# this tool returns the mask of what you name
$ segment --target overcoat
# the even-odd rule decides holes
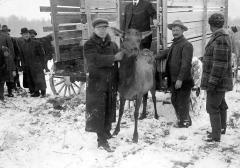
[[[84,55],[86,59],[87,64],[87,68],[89,75],[87,83],[86,100],[86,126],[85,130],[91,132],[104,132],[104,124],[107,122],[115,122],[116,111],[117,81],[117,66],[114,62],[114,55],[118,52],[118,48],[116,43],[112,42],[109,34],[104,41],[93,32],[93,36],[85,43],[84,48]]]
[[[26,40],[25,40],[21,38],[19,40],[19,46],[21,54],[20,55],[21,64],[23,67],[24,76],[23,79],[23,86],[26,88],[37,91],[38,90],[45,90],[46,88],[45,75],[43,70],[44,68],[44,54],[40,44],[38,41],[30,39]]]
[[[16,69],[12,70],[12,68],[15,68],[15,65],[12,64],[12,63],[15,58],[15,54],[13,44],[10,36],[4,32],[0,31],[0,48],[4,47],[8,49],[9,55],[10,56],[6,57],[6,60],[5,61],[7,62],[8,66],[8,72],[6,80],[8,82],[13,82],[14,78],[13,79],[12,71],[16,71],[14,70]],[[11,70],[9,70],[10,67]]]
[[[9,73],[13,73],[11,72],[15,71],[15,66],[12,58],[8,56],[9,57],[5,56],[4,55],[4,54],[2,50],[0,48],[0,82],[4,82],[8,80],[9,78]]]

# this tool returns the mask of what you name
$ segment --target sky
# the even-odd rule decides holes
[[[49,13],[41,13],[39,7],[42,6],[48,6],[49,4],[49,0],[0,0],[0,16],[5,17],[7,17],[11,15],[15,15],[20,17],[24,17],[30,20],[33,19],[40,19],[45,18],[43,19],[48,19],[50,18]],[[240,11],[239,13],[240,4],[240,0],[229,0],[229,16],[232,18],[240,17]]]

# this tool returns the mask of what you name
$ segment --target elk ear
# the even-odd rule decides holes
[[[144,31],[146,32],[141,32],[142,39],[143,39],[152,34],[152,31]]]
[[[124,37],[124,32],[114,27],[110,27],[111,32],[112,31],[114,35],[119,37],[122,38]]]

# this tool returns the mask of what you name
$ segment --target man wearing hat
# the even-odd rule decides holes
[[[117,72],[117,65],[116,61],[123,59],[121,54],[115,54],[118,52],[118,48],[115,42],[112,42],[110,36],[107,32],[108,24],[109,24],[107,20],[98,18],[93,21],[92,25],[94,30],[94,31],[91,37],[84,45],[84,55],[86,59],[87,65],[87,69],[89,76],[87,83],[86,100],[86,125],[85,130],[89,132],[93,132],[97,133],[98,140],[98,147],[102,147],[106,150],[110,152],[111,150],[107,140],[111,137],[111,123],[115,121],[116,111],[116,102],[117,90],[116,86]]]
[[[191,120],[189,113],[190,97],[191,89],[194,85],[193,78],[191,73],[191,69],[192,65],[191,65],[193,54],[193,47],[191,43],[186,40],[183,33],[189,29],[179,20],[175,20],[172,24],[168,24],[168,29],[170,29],[174,38],[172,44],[170,48],[161,52],[159,57],[156,59],[162,59],[166,58],[167,60],[166,68],[166,72],[168,80],[168,86],[171,90],[172,95],[171,100],[175,110],[178,121],[176,126],[180,128],[186,128],[192,125]]]
[[[3,24],[2,29],[0,32],[0,46],[1,48],[6,47],[8,49],[9,53],[8,60],[14,61],[15,57],[15,53],[13,43],[11,38],[9,34],[10,30],[11,29],[8,29],[7,25],[4,25]],[[14,77],[12,72],[10,70],[8,73],[8,78],[6,80],[6,84],[8,88],[8,95],[6,96],[10,97],[13,97],[12,90],[14,86]],[[16,72],[15,69],[14,72]]]
[[[9,29],[7,25],[3,25],[2,27],[2,31],[8,34],[9,36],[9,32],[12,30],[10,29]]]
[[[45,97],[46,95],[46,86],[45,75],[43,71],[44,67],[44,55],[43,51],[39,42],[30,38],[30,36],[29,32],[27,28],[22,28],[21,31],[22,38],[19,41],[19,45],[21,52],[21,57],[20,57],[24,75],[23,78],[23,85],[25,88],[29,88],[30,94],[31,92],[31,97],[39,97],[40,95],[40,90],[41,92],[41,97]]]
[[[44,43],[47,38],[47,37],[51,37],[52,36],[47,36],[44,38],[36,38],[37,34],[37,33],[34,29],[30,29],[29,32],[31,39],[36,40],[39,42],[40,42],[42,49],[44,53],[44,68],[46,72],[47,72],[51,71],[49,70],[47,64],[49,59],[46,54],[47,54],[47,51],[44,49],[52,48],[51,44],[49,47],[49,44],[50,43],[44,44]],[[47,44],[48,46],[46,46]]]
[[[206,105],[206,109],[209,115],[212,131],[210,132],[206,141],[210,142],[215,141],[219,142],[221,139],[221,134],[225,134],[226,130],[226,126],[227,112],[228,107],[225,98],[225,92],[233,90],[232,74],[231,57],[231,43],[230,38],[223,28],[225,20],[223,15],[218,13],[210,15],[208,22],[210,26],[210,29],[213,33],[210,40],[205,48],[205,53],[203,57],[203,72],[201,82],[201,88],[207,91]]]
[[[29,32],[31,38],[34,39],[35,39],[36,35],[37,37],[37,33],[34,29],[30,29]]]

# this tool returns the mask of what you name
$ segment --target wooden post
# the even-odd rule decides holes
[[[55,47],[54,46],[55,50],[55,58],[54,62],[59,62],[60,60],[59,42],[58,38],[58,34],[59,30],[58,25],[56,18],[57,10],[57,4],[55,0],[50,0],[51,10],[51,20],[53,28],[53,35]]]
[[[88,2],[89,2],[89,0],[85,0],[85,8],[87,20],[88,28],[88,37],[90,38],[91,35],[93,31],[92,28],[92,24],[91,13],[91,9]]]
[[[162,34],[162,30],[161,32],[162,28],[161,30],[160,26],[157,26],[156,31],[157,29],[157,53],[156,51],[157,55],[159,54],[160,46],[160,42],[161,38],[160,40],[160,34]],[[157,10],[156,8],[157,12],[157,19],[158,23],[161,23],[162,25],[162,20],[160,16],[161,15],[160,12],[160,0],[157,0]]]
[[[162,0],[162,22],[163,36],[162,34],[163,40],[163,49],[166,49],[167,47],[167,10],[168,12],[167,5],[167,0]]]
[[[224,27],[225,25],[225,28],[228,28],[228,0],[225,0],[225,9],[224,7],[225,10],[224,11],[225,23]]]
[[[167,49],[167,23],[168,25],[167,20],[167,11],[168,13],[167,5],[167,1],[165,0],[161,0],[162,6],[162,42],[163,44],[162,49]],[[161,61],[161,65],[160,72],[163,73],[166,71],[166,60],[162,60],[164,61]]]
[[[120,10],[121,5],[121,1],[119,0],[114,0],[116,1],[116,5],[117,17],[117,28],[120,29],[121,27],[121,8]],[[116,42],[119,47],[120,47],[120,38],[116,38],[119,40]]]
[[[205,48],[207,35],[207,19],[208,21],[207,15],[208,17],[207,13],[208,9],[207,0],[203,0],[203,17],[202,21],[203,19],[202,28],[202,49],[200,57],[203,56],[204,52],[205,52]]]

